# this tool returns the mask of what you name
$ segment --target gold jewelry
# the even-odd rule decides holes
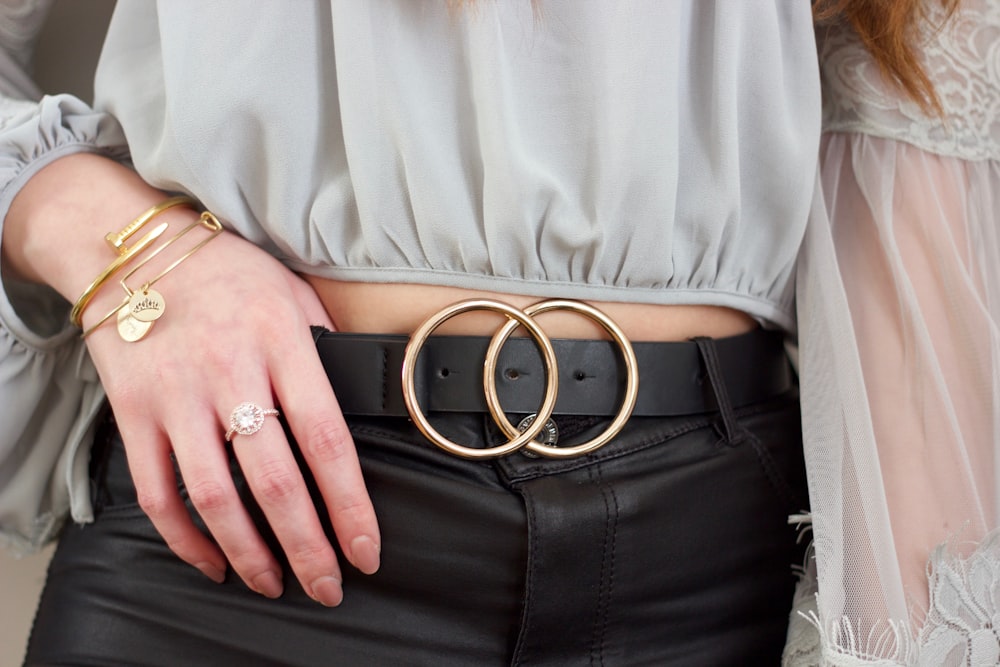
[[[638,362],[631,344],[620,327],[608,316],[593,306],[579,301],[556,299],[539,302],[523,308],[524,313],[531,317],[552,310],[570,310],[592,319],[604,328],[617,344],[625,362],[626,386],[621,406],[615,418],[603,432],[589,441],[573,446],[557,447],[534,441],[528,442],[526,448],[534,454],[552,458],[568,458],[582,455],[598,449],[611,440],[625,425],[631,415],[638,397]],[[487,350],[484,375],[485,393],[489,410],[494,420],[510,439],[522,432],[508,420],[501,406],[496,386],[495,375],[499,354],[503,345],[520,323],[512,319],[494,335]]]
[[[402,368],[402,393],[407,410],[418,429],[436,446],[460,457],[471,459],[495,458],[523,449],[527,455],[554,458],[568,458],[592,452],[606,444],[620,431],[631,415],[637,400],[639,376],[637,360],[632,346],[620,327],[601,311],[585,303],[567,300],[547,300],[519,309],[502,302],[483,299],[473,299],[452,304],[434,314],[417,328],[406,347]],[[450,317],[473,310],[488,310],[502,313],[509,319],[492,338],[485,356],[483,384],[489,410],[494,420],[510,439],[505,443],[491,448],[471,448],[448,440],[432,427],[416,400],[415,369],[421,348],[434,330]],[[616,342],[624,360],[626,383],[622,404],[617,415],[606,430],[587,442],[572,447],[557,447],[550,444],[557,438],[555,427],[550,421],[556,402],[558,387],[558,375],[555,354],[550,340],[533,318],[537,315],[552,310],[570,310],[592,319],[603,327]],[[499,354],[504,343],[518,326],[525,327],[541,351],[546,371],[546,392],[538,412],[522,420],[520,427],[513,426],[504,413],[499,401],[495,377]],[[544,441],[535,440],[542,433],[546,436]]]
[[[106,235],[105,239],[113,249],[120,255],[128,252],[128,248],[124,244],[132,235],[151,220],[162,213],[171,208],[183,205],[193,208],[197,206],[197,201],[185,195],[169,198],[151,207],[120,231],[116,233],[110,232]]]
[[[132,237],[135,233],[154,218],[170,208],[183,205],[193,207],[198,204],[194,199],[186,195],[168,198],[150,208],[117,233],[109,232],[104,238],[118,256],[83,292],[71,309],[70,320],[73,325],[82,328],[82,315],[84,310],[105,282],[127,263],[152,243],[167,227],[166,223],[160,225],[151,232],[142,237],[138,243],[131,248],[125,245],[125,241]]]
[[[168,223],[162,223],[142,237],[133,247],[128,248],[106,267],[84,291],[73,306],[70,315],[71,324],[82,329],[82,315],[84,310],[102,286],[128,262],[147,247],[166,230]]]
[[[120,283],[126,295],[120,303],[93,326],[83,332],[82,337],[86,337],[114,316],[118,316],[118,330],[121,337],[128,342],[134,342],[141,339],[148,333],[156,319],[162,315],[165,309],[165,300],[160,293],[151,288],[155,283],[212,240],[223,230],[221,223],[212,213],[204,211],[196,222],[192,223],[150,253],[121,279]],[[199,225],[209,230],[212,234],[197,244],[151,279],[144,283],[140,289],[134,291],[125,283],[128,279],[166,248]]]
[[[486,299],[472,299],[453,304],[439,311],[426,320],[413,334],[405,349],[402,367],[402,388],[404,401],[412,419],[420,431],[437,446],[460,457],[471,459],[499,457],[522,448],[540,434],[554,411],[558,387],[558,374],[555,352],[551,341],[530,316],[521,310],[502,302]],[[473,310],[487,310],[499,312],[524,326],[534,339],[541,351],[546,369],[546,391],[544,399],[536,414],[537,418],[521,433],[503,445],[482,449],[472,448],[458,444],[444,437],[429,422],[416,400],[415,369],[420,350],[424,343],[437,327],[453,316]],[[484,387],[488,394],[491,380],[484,377]]]
[[[252,435],[261,430],[266,416],[277,416],[281,413],[276,409],[266,409],[252,402],[243,402],[234,409],[230,416],[230,427],[225,436],[226,442],[231,442],[234,434]]]

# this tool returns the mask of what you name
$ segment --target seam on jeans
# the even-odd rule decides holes
[[[601,547],[601,561],[598,579],[598,597],[591,635],[590,656],[590,667],[601,665],[601,642],[600,629],[601,621],[604,615],[605,586],[607,563],[609,525],[609,509],[607,497],[600,482],[600,470],[596,468],[590,468],[587,473],[590,483],[600,491],[605,508],[605,518],[604,539]]]
[[[715,420],[714,415],[708,414],[701,418],[687,422],[684,427],[657,431],[631,445],[626,450],[610,449],[616,446],[612,443],[598,451],[570,461],[561,461],[557,466],[547,466],[542,462],[513,471],[508,481],[512,484],[543,475],[574,471],[600,462],[633,454],[662,444],[666,441],[712,425]],[[433,450],[439,449],[419,433],[412,437],[408,437],[400,432],[369,425],[356,425],[351,427],[352,433],[382,438],[389,438],[395,441]],[[748,418],[775,409],[774,400],[787,400],[780,398],[737,409],[735,413],[738,418]],[[487,463],[478,463],[478,465],[490,465]]]
[[[605,658],[608,631],[610,624],[611,602],[614,591],[616,567],[617,532],[620,513],[620,506],[612,486],[603,482],[600,470],[597,470],[595,482],[601,492],[605,507],[605,539],[602,551],[601,580],[597,618],[595,618],[595,631],[591,654],[591,664],[601,666],[605,665]],[[595,477],[593,472],[590,477]]]
[[[532,510],[533,500],[528,492],[522,491],[528,522],[528,557],[526,571],[523,610],[517,640],[511,662],[512,665],[520,664],[523,658],[525,642],[525,636],[530,633],[530,616],[533,612],[532,606],[534,578],[533,573],[537,557],[537,532],[536,513]]]
[[[717,448],[721,447],[728,446],[728,442],[725,436],[724,427],[717,419],[712,425],[712,427],[717,436],[713,446]]]
[[[611,554],[610,553],[611,566],[608,586],[607,601],[607,607],[604,625],[602,629],[602,656],[607,644],[607,637],[610,626],[612,603],[614,597],[616,580],[617,564],[617,540],[621,509],[614,487],[609,485],[607,488],[611,498],[614,511],[614,520],[612,533]]]
[[[566,472],[578,469],[599,462],[631,454],[660,444],[667,440],[684,435],[713,424],[715,417],[709,413],[697,419],[690,421],[682,428],[657,431],[644,439],[638,440],[626,450],[612,449],[616,446],[613,442],[598,451],[571,461],[559,461],[564,467],[546,466],[544,461],[532,466],[523,467],[515,479],[519,480],[524,479],[524,474]],[[436,451],[442,451],[418,432],[414,437],[409,437],[396,430],[367,425],[351,425],[351,432],[383,438],[388,438],[398,442],[420,446]],[[751,417],[773,409],[773,401],[767,401],[736,409],[735,413],[738,418]],[[779,397],[773,400],[784,400]]]
[[[752,447],[765,476],[770,484],[789,508],[801,507],[800,500],[798,496],[778,467],[770,453],[767,449],[754,434],[748,432],[748,440]]]
[[[388,385],[388,374],[387,370],[388,366],[388,360],[389,352],[388,347],[383,347],[382,352],[382,367],[381,371],[382,385],[382,394],[381,399],[382,409],[385,410],[387,405],[389,392]]]
[[[637,440],[626,449],[616,449],[614,442],[597,451],[575,459],[560,461],[554,466],[552,461],[541,461],[535,465],[521,467],[511,478],[512,482],[525,480],[537,476],[574,471],[604,461],[637,453],[700,429],[713,426],[717,421],[717,415],[706,414],[697,419],[693,419],[680,428],[656,431],[644,439]],[[775,400],[787,400],[780,397],[779,398],[736,409],[733,414],[738,418],[749,418],[775,409]]]
[[[712,426],[715,417],[707,416],[705,418],[689,422],[683,427],[662,431],[658,431],[622,449],[608,450],[613,444],[606,445],[602,450],[574,459],[544,462],[522,468],[513,472],[512,481],[521,481],[535,477],[574,471],[585,468],[598,463],[634,454],[664,443],[669,440]]]
[[[663,442],[711,425],[715,419],[707,414],[704,418],[687,422],[684,426],[663,431],[658,431],[647,438],[638,440],[626,449],[609,450],[605,448],[615,447],[614,442],[595,452],[574,459],[562,460],[553,460],[558,465],[546,465],[545,461],[529,466],[524,466],[520,473],[533,473],[550,474],[556,470],[561,473],[576,470],[600,462],[634,453]]]

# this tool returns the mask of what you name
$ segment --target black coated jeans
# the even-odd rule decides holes
[[[797,391],[740,410],[725,425],[719,414],[633,419],[613,442],[583,458],[557,461],[516,454],[490,462],[463,461],[432,446],[405,418],[349,418],[383,535],[382,567],[370,577],[344,566],[344,602],[339,608],[327,609],[309,599],[286,571],[284,597],[272,601],[248,590],[235,575],[219,586],[173,556],[137,505],[120,439],[111,422],[95,444],[92,469],[97,518],[91,525],[67,525],[51,565],[28,649],[27,664],[64,665],[651,665],[779,665],[794,585],[793,568],[803,557],[786,515],[806,509]],[[435,428],[455,442],[495,444],[505,441],[486,414],[460,414],[434,418]],[[604,418],[557,418],[562,441],[585,441],[608,425]],[[257,512],[235,462],[232,471],[248,505]]]

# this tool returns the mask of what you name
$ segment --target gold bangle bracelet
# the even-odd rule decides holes
[[[161,296],[157,294],[158,312],[154,317],[139,324],[130,316],[128,307],[132,299],[137,292],[149,293],[153,285],[180,264],[201,249],[223,231],[223,226],[212,213],[204,211],[198,221],[192,223],[157,248],[134,267],[121,279],[120,283],[125,292],[123,300],[96,323],[84,331],[81,337],[85,338],[115,315],[119,315],[119,332],[126,341],[133,342],[145,336],[155,320],[161,314],[164,304]],[[145,282],[142,287],[134,291],[129,288],[125,281],[142,268],[162,251],[188,233],[199,226],[203,227],[209,231],[210,235],[195,245],[152,278]],[[131,323],[128,338],[123,331],[127,323]]]
[[[151,207],[117,233],[109,232],[104,238],[114,251],[121,255],[126,253],[129,249],[123,243],[154,218],[169,209],[178,206],[187,206],[193,208],[197,207],[197,201],[187,195],[182,195],[169,198]]]
[[[70,315],[71,324],[82,329],[82,315],[84,310],[105,282],[116,273],[129,261],[142,251],[166,229],[166,224],[157,227],[151,233],[144,235],[134,247],[125,246],[125,241],[132,237],[135,233],[157,216],[169,209],[178,206],[196,207],[197,201],[185,194],[168,198],[148,209],[118,232],[110,232],[104,238],[118,256],[84,291],[73,306]]]
[[[133,246],[117,257],[94,280],[84,291],[74,305],[70,314],[70,322],[78,328],[82,328],[82,315],[84,310],[102,286],[128,262],[145,249],[166,230],[168,223],[162,223],[145,235]]]

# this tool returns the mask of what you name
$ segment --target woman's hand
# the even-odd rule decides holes
[[[157,283],[168,308],[146,338],[133,344],[121,341],[111,321],[88,337],[92,357],[100,373],[124,441],[139,501],[173,552],[215,580],[221,579],[227,559],[251,589],[272,598],[282,593],[281,570],[255,528],[230,476],[224,438],[232,408],[245,401],[280,408],[318,484],[344,554],[362,572],[373,573],[379,564],[379,537],[373,509],[367,496],[353,444],[315,350],[309,325],[333,326],[311,288],[265,252],[226,232]],[[298,466],[278,420],[267,418],[258,434],[233,436],[233,449],[249,485],[305,591],[319,601],[332,606],[341,600],[339,569]],[[190,498],[217,543],[218,548],[195,527],[176,489],[171,453],[176,459]]]
[[[121,431],[140,504],[174,553],[214,580],[222,581],[228,562],[250,588],[271,598],[282,594],[281,568],[252,522],[231,477],[224,438],[232,409],[246,400],[282,411],[321,493],[342,550],[350,562],[363,572],[373,573],[379,566],[380,537],[372,505],[367,495],[353,443],[315,350],[309,325],[333,326],[312,288],[265,252],[235,235],[224,232],[157,282],[156,288],[166,300],[166,310],[144,339],[130,344],[119,337],[113,317],[86,339]],[[305,592],[324,605],[337,605],[342,598],[340,568],[279,420],[269,417],[255,435],[233,435],[233,449],[250,488]],[[143,192],[144,206],[128,205],[132,217],[165,196],[128,180],[135,175],[95,156],[75,156],[57,161],[34,177],[11,208],[4,242],[16,240],[12,265],[25,275],[42,277],[72,300],[111,257],[90,241],[125,225],[132,218],[107,215],[108,206],[91,206],[101,219],[89,230],[62,228],[55,215],[36,215],[31,205],[53,179],[64,189],[78,162],[102,161],[96,166]],[[94,251],[76,248],[88,274],[30,251],[47,247],[36,234],[78,234]],[[83,313],[84,327],[92,326],[124,295],[115,278]],[[189,496],[215,542],[197,528],[177,491],[172,455],[176,460]],[[171,223],[162,239],[169,239],[198,216],[190,210],[172,209],[157,218]],[[175,244],[180,254],[203,238],[201,229]],[[80,205],[73,210],[85,218],[90,207]],[[105,188],[107,179],[97,178],[93,188]]]

